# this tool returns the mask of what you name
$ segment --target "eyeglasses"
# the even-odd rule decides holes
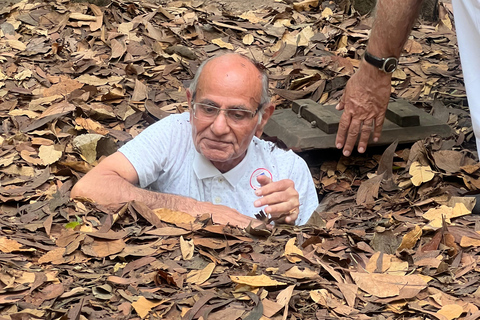
[[[227,109],[222,109],[218,107],[211,105],[200,103],[193,103],[193,114],[196,119],[203,121],[213,121],[218,115],[220,111],[224,112],[227,119],[231,123],[238,125],[246,124],[260,111],[261,105],[254,112],[250,110],[244,109],[235,108]]]

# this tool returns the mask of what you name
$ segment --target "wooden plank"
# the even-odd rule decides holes
[[[286,109],[276,110],[264,129],[265,134],[271,137],[276,137],[285,143],[287,147],[297,150],[326,149],[335,148],[336,133],[327,133],[316,127],[312,127],[310,122],[297,115],[299,105],[307,104],[309,106],[316,103],[312,101],[311,103],[301,102],[297,104],[295,113],[292,104],[292,109]],[[449,137],[452,133],[450,126],[428,114],[422,110],[411,106],[418,113],[420,125],[412,127],[402,127],[387,119],[385,119],[381,137],[376,144],[370,139],[368,146],[373,146],[388,145],[397,140],[401,143],[412,143],[425,138],[433,134],[443,137]],[[339,117],[343,111],[336,110],[334,105],[322,106],[325,109]]]
[[[308,99],[303,99],[299,100],[295,100],[292,105],[292,109],[298,114],[299,109],[301,117],[311,123],[311,125],[317,127],[323,131],[328,134],[337,132],[340,119],[340,117],[334,113],[331,112],[322,105],[314,102]]]
[[[420,125],[420,118],[418,114],[419,109],[408,103],[404,101],[390,102],[386,111],[386,118],[396,124],[402,127],[411,127]]]

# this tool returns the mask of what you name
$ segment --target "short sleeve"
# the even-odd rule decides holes
[[[299,194],[300,208],[299,206],[300,211],[299,215],[296,221],[296,225],[304,225],[309,219],[311,215],[318,206],[318,198],[316,190],[315,185],[312,178],[311,173],[306,163],[303,159],[296,155],[295,156],[295,161],[290,175],[295,184],[295,188]]]
[[[188,143],[191,136],[187,133],[191,132],[188,113],[177,115],[171,115],[150,126],[118,150],[130,161],[136,171],[139,179],[139,187],[145,188],[157,180],[161,174],[165,172],[178,158],[183,156],[182,149],[182,145]]]

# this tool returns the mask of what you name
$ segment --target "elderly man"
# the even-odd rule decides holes
[[[141,134],[104,160],[81,179],[72,190],[71,197],[83,196],[105,205],[136,200],[142,201],[152,208],[167,208],[186,212],[194,216],[210,213],[214,222],[244,227],[261,223],[253,217],[262,209],[275,222],[304,224],[318,204],[315,188],[308,168],[305,162],[291,151],[280,150],[270,143],[259,139],[264,127],[274,110],[268,96],[268,76],[246,57],[236,54],[226,54],[206,61],[200,67],[187,93],[189,112],[169,116],[146,129]]]

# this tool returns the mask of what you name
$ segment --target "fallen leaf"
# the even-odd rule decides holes
[[[229,276],[233,283],[248,285],[252,287],[263,287],[270,286],[285,285],[287,284],[273,279],[265,275],[260,275],[258,276]]]
[[[8,253],[19,250],[22,246],[21,244],[14,240],[6,238],[7,237],[0,237],[0,251],[2,251],[4,253]]]
[[[412,183],[416,186],[420,186],[421,184],[429,181],[433,179],[434,175],[433,171],[431,170],[430,166],[426,165],[427,166],[423,166],[418,162],[413,162],[410,167],[409,171],[410,175],[412,175],[411,179]]]
[[[48,165],[52,164],[56,162],[62,157],[63,153],[62,151],[58,151],[55,149],[55,145],[45,146],[47,145],[43,145],[41,146],[40,146],[38,155],[39,157],[42,161],[44,165]]]
[[[462,307],[458,304],[448,304],[448,305],[441,306],[443,307],[438,311],[437,310],[437,314],[445,316],[448,320],[452,320],[460,317],[461,315],[464,311]]]
[[[296,237],[295,237],[288,240],[285,247],[285,252],[284,254],[288,260],[292,263],[296,263],[301,261],[303,260],[297,256],[303,256],[303,252],[299,248],[295,246]]]
[[[187,224],[195,222],[195,218],[187,213],[172,210],[163,208],[161,208],[153,210],[159,219],[163,221],[168,223],[179,224]]]
[[[193,241],[193,239],[189,240],[184,240],[183,236],[180,236],[180,246],[183,260],[190,260],[193,258],[195,247]]]
[[[422,229],[420,226],[416,225],[414,229],[413,229],[405,235],[403,236],[402,241],[400,245],[397,249],[397,251],[401,251],[405,249],[413,249],[417,242],[420,238],[422,234]]]
[[[209,263],[204,269],[198,270],[194,270],[190,271],[187,275],[186,282],[194,284],[200,285],[209,279],[215,268],[215,264],[213,263]]]
[[[254,38],[252,34],[247,34],[243,37],[242,42],[247,45],[251,45],[254,41]]]
[[[222,48],[231,49],[229,50],[234,50],[234,49],[233,45],[224,41],[220,38],[216,38],[216,39],[211,40],[211,42],[217,45]]]
[[[154,302],[146,299],[144,296],[140,296],[136,301],[132,302],[132,306],[140,317],[143,319],[147,316],[152,309],[164,303],[169,300],[163,300],[158,302]]]
[[[370,294],[380,298],[397,297],[400,299],[409,299],[415,297],[420,291],[424,289],[427,285],[423,278],[418,275],[401,276],[385,274],[375,274],[352,272],[351,275],[353,279],[360,289]]]

